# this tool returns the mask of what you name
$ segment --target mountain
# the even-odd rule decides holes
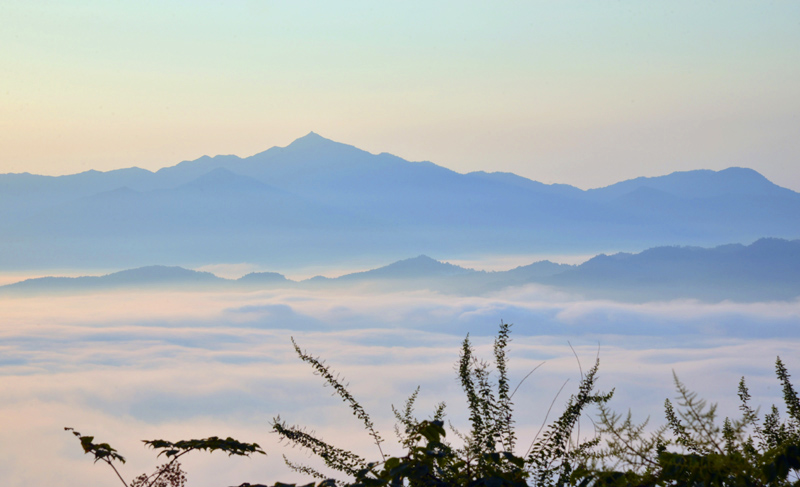
[[[464,268],[435,260],[423,255],[364,272],[354,273],[331,279],[320,277],[299,283],[317,288],[356,286],[362,291],[373,292],[426,289],[438,292],[465,295],[478,295],[530,284],[547,286],[590,299],[611,299],[627,302],[661,301],[677,299],[695,299],[711,302],[728,300],[742,302],[792,300],[800,296],[800,240],[771,239],[760,239],[750,245],[730,244],[711,248],[668,246],[656,247],[637,253],[601,254],[579,265],[558,264],[548,261],[541,261],[506,271],[487,272]]]
[[[123,288],[154,288],[167,287],[171,289],[189,287],[210,287],[226,281],[208,272],[200,272],[172,266],[162,266],[156,265],[121,271],[101,276],[63,277],[46,277],[29,279],[0,287],[4,293],[52,293],[98,291],[102,291]]]
[[[339,277],[338,280],[343,281],[365,279],[425,279],[447,277],[461,276],[475,272],[474,270],[447,263],[441,262],[424,255],[418,257],[402,260],[383,267],[367,271],[349,274]]]
[[[620,197],[633,192],[641,188],[646,188],[684,199],[695,199],[712,198],[730,195],[760,195],[764,196],[775,195],[791,196],[794,192],[776,185],[757,172],[751,169],[738,167],[733,167],[719,171],[700,170],[676,172],[665,176],[653,177],[641,177],[617,183],[603,188],[593,189],[586,191],[588,197],[598,200],[609,200]]]
[[[254,287],[275,286],[290,285],[296,282],[288,279],[283,275],[275,272],[254,272],[245,275],[237,280],[237,283]]]
[[[677,299],[695,299],[712,302],[728,300],[741,302],[791,300],[800,298],[800,240],[761,239],[749,245],[731,244],[711,248],[666,246],[652,248],[640,253],[600,254],[580,265],[568,265],[542,261],[504,271],[489,272],[470,269],[439,261],[423,255],[374,269],[331,278],[321,276],[298,282],[272,272],[251,273],[237,280],[223,279],[206,272],[199,272],[176,267],[151,266],[112,273],[104,276],[71,278],[51,277],[32,279],[0,287],[0,293],[68,293],[136,288],[155,289],[210,289],[243,290],[300,288],[318,290],[356,287],[361,292],[385,292],[426,290],[448,294],[479,295],[530,284],[553,287],[585,299],[611,299],[628,302],[662,301]]]
[[[175,266],[154,265],[120,271],[100,276],[62,277],[53,276],[29,279],[6,285],[0,287],[0,293],[9,294],[71,293],[112,291],[122,289],[143,289],[196,290],[254,288],[291,287],[295,282],[278,273],[270,272],[251,273],[235,280],[222,278],[208,272],[196,271]]]
[[[386,153],[374,154],[311,133],[284,147],[275,147],[249,157],[206,156],[152,172],[136,168],[53,177],[18,174],[0,175],[0,270],[62,267],[139,266],[157,261],[193,267],[221,262],[249,262],[267,266],[314,262],[327,263],[356,256],[389,259],[407,255],[449,255],[558,252],[593,253],[609,248],[636,249],[665,244],[707,246],[733,241],[753,241],[761,237],[800,238],[800,194],[773,184],[753,170],[741,168],[689,171],[653,178],[639,178],[588,191],[565,185],[547,185],[509,173],[474,172],[463,175],[429,162],[410,162]]]
[[[610,255],[599,255],[580,265],[541,281],[546,284],[580,292],[589,297],[638,301],[689,298],[711,301],[732,300],[738,301],[787,300],[800,296],[800,240],[760,239],[749,246],[737,244],[719,246],[712,248],[686,247],[662,247],[652,248],[637,254],[621,253]]]

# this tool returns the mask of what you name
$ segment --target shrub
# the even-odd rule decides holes
[[[788,415],[787,420],[781,420],[778,408],[773,405],[770,412],[761,419],[749,402],[751,398],[743,376],[739,384],[740,418],[732,420],[726,417],[720,426],[717,421],[716,404],[709,405],[692,392],[674,375],[674,381],[678,393],[677,410],[667,398],[664,405],[667,424],[648,435],[644,433],[647,422],[634,424],[630,411],[624,419],[600,403],[599,430],[606,438],[607,447],[594,452],[576,475],[580,485],[611,486],[641,485],[646,486],[800,486],[800,401],[782,361],[779,356],[776,361],[776,374],[782,385],[784,401]]]
[[[461,439],[461,445],[454,445],[447,441],[443,420],[445,405],[440,403],[429,420],[420,421],[413,416],[414,403],[419,393],[419,388],[409,397],[402,412],[393,409],[398,422],[397,431],[399,440],[406,453],[403,457],[386,458],[381,447],[383,440],[366,411],[345,387],[341,378],[327,365],[301,348],[292,340],[298,356],[329,384],[361,421],[377,447],[380,457],[373,462],[326,442],[305,431],[302,427],[288,425],[278,417],[274,419],[272,426],[282,439],[306,449],[321,459],[326,466],[350,477],[348,481],[327,481],[361,487],[398,486],[521,486],[525,485],[546,486],[565,485],[569,483],[573,473],[599,439],[583,442],[573,434],[577,422],[588,405],[603,404],[610,399],[611,394],[600,394],[593,391],[600,360],[583,376],[577,393],[570,398],[564,411],[521,456],[515,452],[517,440],[513,420],[513,397],[507,373],[507,348],[509,341],[510,324],[501,323],[494,345],[494,371],[489,363],[476,358],[468,335],[463,342],[458,365],[458,377],[467,400],[470,426],[469,433],[452,432]],[[285,459],[290,468],[318,479],[326,479],[325,475],[310,466],[297,464]]]

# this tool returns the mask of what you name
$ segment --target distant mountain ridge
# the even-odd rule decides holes
[[[167,266],[155,265],[132,269],[124,270],[101,276],[59,277],[53,276],[29,279],[0,287],[0,290],[30,292],[52,292],[109,290],[122,288],[179,286],[186,285],[207,285],[226,281],[210,273],[191,270],[176,266]]]
[[[800,238],[800,194],[776,185],[749,168],[679,172],[653,178],[638,178],[586,191],[567,185],[547,185],[509,173],[476,172],[461,174],[428,162],[410,162],[384,152],[376,155],[345,144],[331,141],[312,132],[285,147],[275,147],[246,158],[231,155],[199,158],[152,172],[137,168],[54,177],[25,174],[0,174],[0,270],[64,267],[140,266],[152,262],[168,262],[189,267],[228,261],[247,261],[267,266],[288,262],[330,262],[363,255],[386,259],[419,254],[457,255],[559,252],[591,253],[610,248],[645,248],[664,244],[707,246],[733,241],[753,241],[761,237]]]
[[[577,267],[554,276],[545,282],[549,284],[578,291],[590,296],[614,299],[642,300],[657,295],[665,299],[696,297],[700,299],[749,301],[794,299],[800,295],[800,240],[787,240],[770,238],[759,240],[748,246],[737,244],[724,245],[713,248],[683,247],[662,247],[652,248],[637,254],[621,253],[613,255],[599,255]]]
[[[750,245],[731,244],[710,248],[688,247],[655,247],[636,254],[598,255],[580,265],[570,265],[541,261],[506,271],[489,272],[471,269],[436,260],[424,255],[395,262],[386,266],[333,278],[319,276],[302,281],[293,281],[280,274],[272,272],[250,273],[237,280],[221,278],[207,272],[199,272],[178,267],[150,266],[99,276],[70,278],[58,277],[35,278],[0,287],[0,294],[84,292],[133,288],[154,289],[273,289],[288,288],[333,289],[352,286],[369,286],[358,290],[369,292],[425,290],[455,294],[478,295],[530,284],[548,286],[591,299],[610,299],[635,302],[659,300],[696,299],[707,301],[768,301],[797,299],[800,295],[800,240],[761,239]]]
[[[422,279],[436,277],[450,277],[469,274],[476,271],[444,262],[441,262],[424,255],[421,255],[416,257],[395,262],[384,267],[345,275],[338,279],[343,280],[376,279]]]

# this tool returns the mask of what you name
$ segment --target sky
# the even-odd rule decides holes
[[[138,2],[5,0],[0,5],[0,71],[0,173],[25,172],[54,175],[136,166],[153,170],[205,155],[234,154],[245,157],[277,145],[283,146],[311,131],[375,153],[388,152],[410,160],[428,160],[457,171],[510,171],[541,182],[571,184],[584,188],[604,186],[623,179],[701,168],[752,167],[779,185],[800,191],[800,3],[787,1],[669,2],[400,2],[144,1]]]

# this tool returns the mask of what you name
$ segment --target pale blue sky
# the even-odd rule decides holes
[[[0,4],[0,172],[71,173],[93,168],[103,170],[134,165],[154,169],[206,154],[234,153],[245,157],[274,145],[285,145],[310,131],[375,152],[390,152],[410,160],[426,159],[461,172],[483,169],[511,171],[536,180],[594,187],[633,177],[697,168],[752,167],[781,185],[800,191],[800,2],[292,2],[224,1],[67,2],[6,0]]]

